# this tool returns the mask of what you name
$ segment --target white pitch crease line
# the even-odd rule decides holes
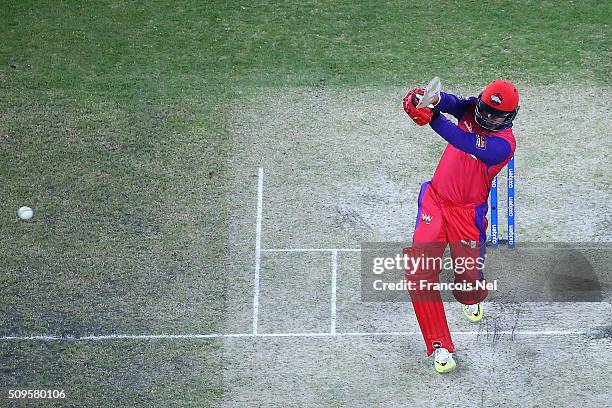
[[[239,334],[195,334],[175,335],[171,334],[145,335],[129,335],[119,334],[105,335],[73,336],[5,336],[0,338],[1,340],[8,341],[14,340],[35,341],[93,341],[116,340],[145,340],[166,339],[171,340],[176,339],[180,340],[201,339],[214,339],[228,337],[228,338],[237,337],[255,337],[250,333],[241,333]]]
[[[263,198],[263,189],[264,175],[263,168],[258,168],[258,182],[257,205],[256,230],[255,264],[254,290],[253,303],[253,322],[252,331],[253,335],[257,335],[258,329],[259,292],[260,286],[260,274],[261,252],[261,228],[262,220]]]
[[[187,340],[210,339],[237,338],[264,338],[301,337],[305,338],[312,337],[364,337],[379,336],[400,337],[422,335],[420,331],[408,331],[404,332],[347,332],[333,333],[325,332],[319,333],[315,332],[307,333],[264,333],[260,334],[246,333],[224,334],[192,334],[176,335],[170,334],[148,335],[129,335],[115,334],[111,335],[72,336],[4,336],[0,337],[0,341],[90,341],[123,340]],[[586,331],[564,331],[556,330],[534,331],[518,331],[504,330],[502,331],[473,331],[453,332],[452,335],[479,335],[483,336],[496,335],[527,336],[584,336],[588,334]]]
[[[270,248],[268,249],[261,249],[262,252],[361,252],[361,248]]]
[[[330,332],[332,335],[336,333],[336,300],[337,278],[337,259],[338,251],[332,251],[331,258],[332,277],[331,288],[331,305],[330,328]]]

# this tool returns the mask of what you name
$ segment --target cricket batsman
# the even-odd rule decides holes
[[[512,129],[512,125],[519,109],[519,93],[513,84],[504,80],[495,80],[488,85],[478,97],[464,98],[440,91],[439,82],[435,90],[418,88],[411,89],[403,99],[403,107],[410,118],[419,126],[428,125],[448,143],[441,157],[432,179],[422,184],[418,200],[418,210],[412,245],[404,249],[404,256],[429,260],[441,259],[448,244],[453,261],[461,260],[465,266],[472,260],[471,266],[458,272],[457,263],[453,262],[455,273],[453,295],[463,306],[464,313],[469,320],[477,322],[483,318],[483,301],[487,295],[486,287],[482,287],[484,282],[483,265],[486,239],[488,205],[487,201],[492,181],[513,156],[515,151],[515,140]],[[416,316],[426,344],[427,355],[434,355],[434,367],[439,374],[451,371],[456,365],[453,355],[454,349],[439,289],[435,288],[441,269],[440,262],[421,262],[420,266],[406,271],[406,280]],[[448,119],[445,114],[449,114],[456,119],[457,123]],[[480,281],[481,287],[475,284]]]

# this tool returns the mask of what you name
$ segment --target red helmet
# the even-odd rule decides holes
[[[503,80],[495,80],[489,84],[479,96],[476,106],[475,113],[475,120],[478,125],[486,129],[495,131],[511,125],[519,110],[519,94],[517,89],[511,82]]]

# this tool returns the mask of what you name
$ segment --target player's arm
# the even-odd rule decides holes
[[[512,149],[510,143],[503,138],[490,135],[486,136],[486,140],[473,133],[464,131],[441,114],[436,118],[434,114],[434,118],[430,123],[432,129],[453,146],[462,151],[472,155],[486,164],[490,166],[504,162],[511,155]]]
[[[473,98],[466,99],[461,97],[456,96],[450,93],[440,92],[438,101],[434,103],[434,110],[441,112],[448,113],[452,115],[459,120],[463,116],[467,110],[471,101]]]

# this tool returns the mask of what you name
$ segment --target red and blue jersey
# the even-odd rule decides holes
[[[438,195],[451,203],[469,206],[477,206],[486,202],[492,181],[514,155],[516,144],[511,125],[495,132],[482,128],[475,122],[474,114],[477,98],[471,97],[466,99],[447,93],[441,93],[439,102],[433,109],[450,114],[458,120],[457,125],[441,114],[430,124],[432,128],[436,132],[449,143],[444,151],[431,182]]]

